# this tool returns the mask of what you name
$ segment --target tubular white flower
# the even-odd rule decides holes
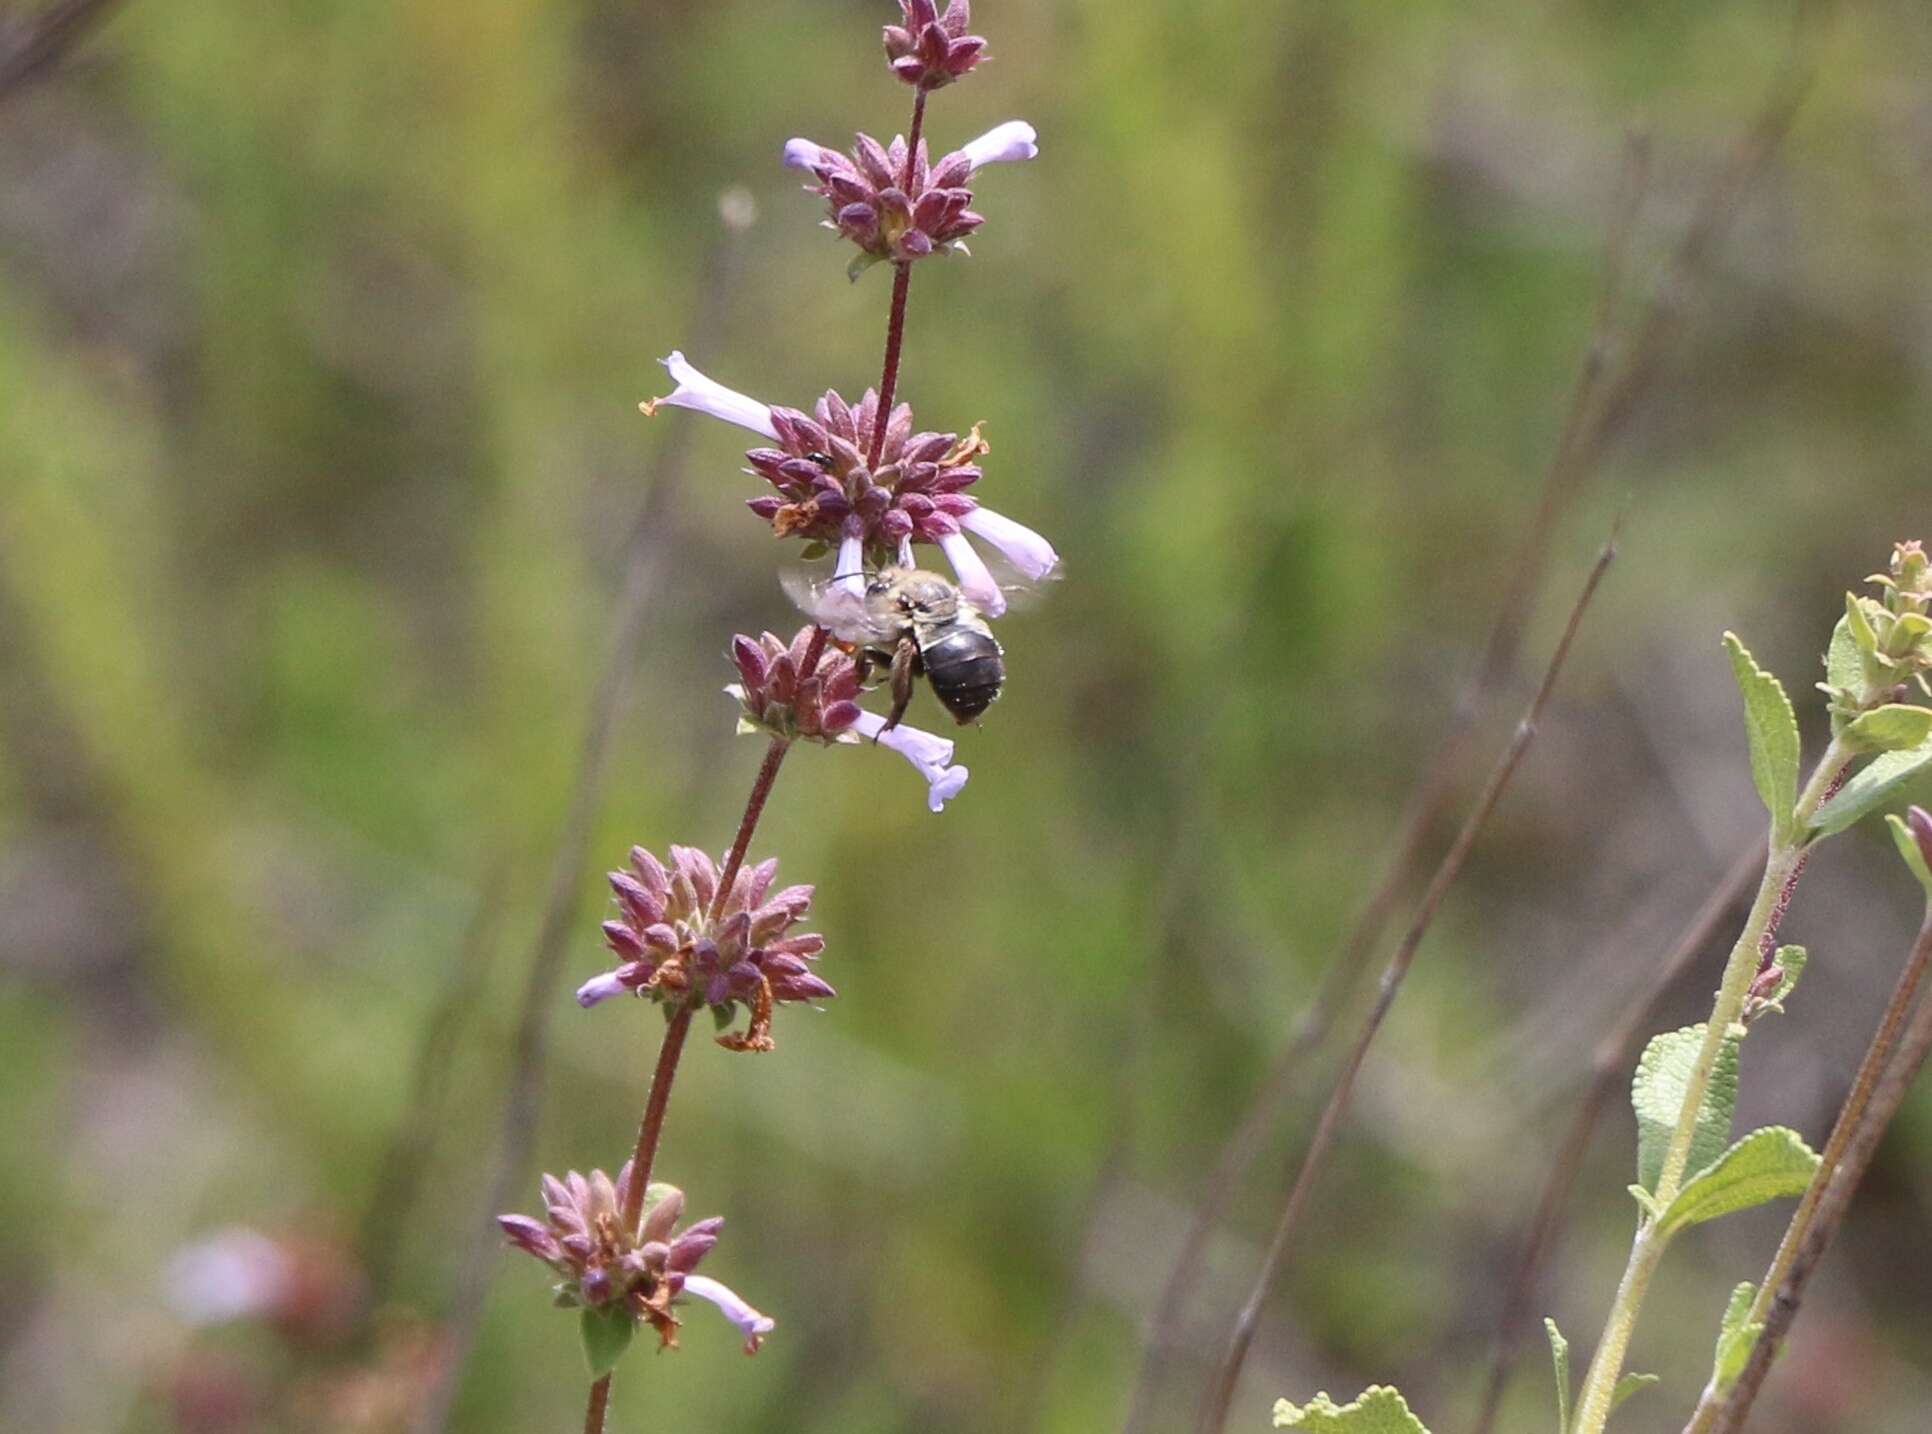
[[[850,730],[862,740],[875,740],[906,758],[929,784],[929,809],[936,813],[942,811],[946,803],[963,789],[970,771],[961,765],[950,765],[955,746],[951,740],[903,724],[886,731],[884,716],[863,710]]]
[[[848,533],[842,537],[832,577],[819,593],[811,609],[811,617],[842,640],[849,642],[867,640],[871,631],[866,611],[863,535]]]
[[[963,527],[995,547],[1029,580],[1038,581],[1051,573],[1059,561],[1057,553],[1044,537],[1030,528],[987,508],[978,507],[960,520]]]
[[[754,431],[774,440],[778,437],[769,406],[714,381],[691,366],[680,351],[674,351],[661,361],[678,385],[671,395],[645,402],[643,408],[648,415],[660,404],[695,410]]]
[[[818,166],[825,151],[823,147],[807,139],[795,137],[787,141],[783,149],[783,163],[789,167],[812,170]]]
[[[614,972],[607,972],[584,983],[576,992],[576,999],[582,1007],[588,1009],[605,1000],[628,993],[629,988],[625,987]]]
[[[775,1320],[757,1311],[727,1286],[716,1280],[696,1274],[684,1276],[683,1291],[713,1303],[744,1336],[746,1354],[756,1353],[763,1337],[775,1327]]]
[[[1037,134],[1033,126],[1021,120],[1012,120],[1001,124],[962,147],[975,170],[992,163],[1032,160],[1038,155]]]
[[[938,544],[955,571],[961,593],[988,617],[1000,617],[1005,611],[1006,599],[997,582],[963,533],[956,532],[941,536]]]

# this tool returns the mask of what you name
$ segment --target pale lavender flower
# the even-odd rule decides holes
[[[680,351],[674,351],[661,361],[678,385],[671,395],[646,401],[641,407],[648,416],[660,405],[682,407],[707,414],[774,439],[778,436],[769,406],[713,380],[693,367]]]
[[[938,537],[938,544],[955,571],[960,592],[988,617],[1000,617],[1005,611],[1006,599],[998,583],[963,533],[956,530]]]
[[[610,998],[631,993],[632,988],[626,985],[615,972],[607,972],[586,982],[577,989],[576,998],[581,1007],[588,1009]]]
[[[969,776],[969,769],[962,765],[950,765],[955,746],[951,740],[902,724],[887,730],[883,715],[862,711],[851,729],[862,739],[874,740],[904,756],[928,783],[930,811],[941,812],[948,801],[962,790]]]
[[[963,146],[960,152],[967,157],[974,171],[993,163],[1032,160],[1038,156],[1037,133],[1032,125],[1022,120],[1011,120],[1001,124]]]
[[[1049,542],[1039,533],[1001,514],[983,507],[976,507],[959,520],[963,528],[992,545],[1028,580],[1038,581],[1048,576],[1058,564],[1058,555]]]
[[[813,170],[825,162],[826,151],[824,147],[806,138],[794,137],[786,142],[783,151],[783,163],[789,167]]]
[[[683,1283],[683,1293],[704,1299],[714,1304],[743,1335],[745,1354],[756,1354],[763,1337],[775,1327],[775,1321],[755,1309],[723,1283],[701,1275],[685,1275]]]

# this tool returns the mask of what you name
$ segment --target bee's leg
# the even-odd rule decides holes
[[[891,661],[891,685],[893,705],[881,732],[893,729],[899,724],[912,699],[919,652],[917,641],[909,635],[900,639]]]

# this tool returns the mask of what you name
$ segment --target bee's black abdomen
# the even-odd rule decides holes
[[[982,714],[998,696],[1005,676],[1000,645],[989,633],[958,625],[925,646],[920,654],[934,694],[962,725]]]

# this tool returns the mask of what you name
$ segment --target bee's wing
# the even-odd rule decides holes
[[[862,593],[854,591],[851,585],[816,576],[816,570],[802,567],[788,567],[781,570],[780,582],[790,599],[810,618],[842,641],[868,643],[884,640],[889,634],[881,632],[868,614]]]
[[[1038,579],[1029,578],[998,550],[988,545],[978,550],[1006,600],[1005,615],[1012,615],[1032,610],[1044,601],[1051,587],[1063,578],[1065,570],[1064,562],[1057,563],[1049,573]]]

